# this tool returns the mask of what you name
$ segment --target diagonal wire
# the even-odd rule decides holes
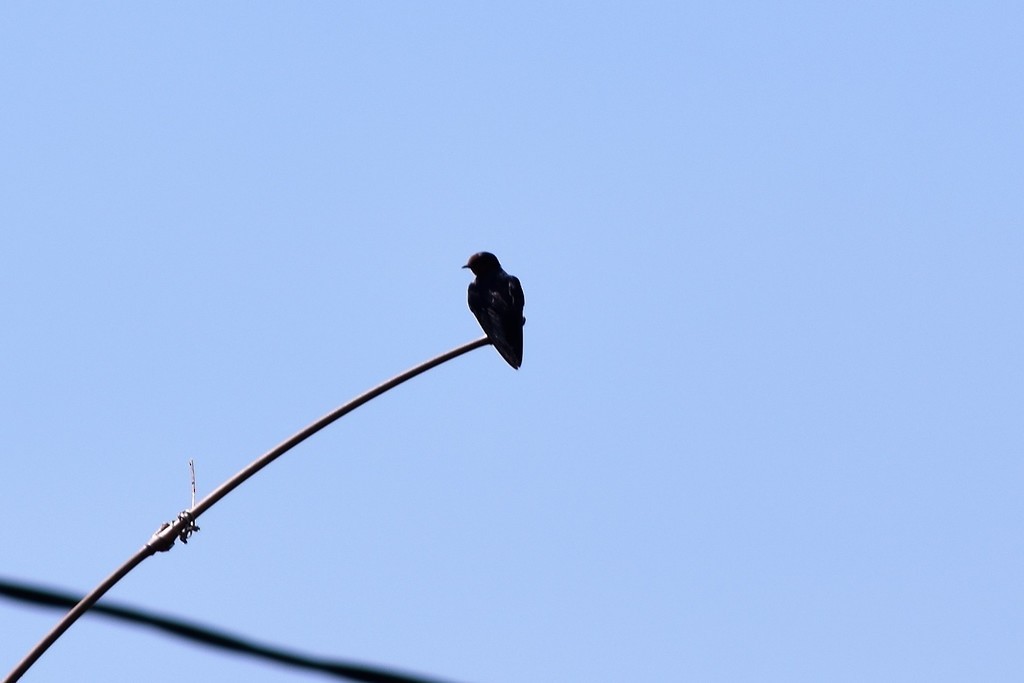
[[[443,683],[439,680],[398,673],[381,668],[309,656],[268,645],[259,644],[228,633],[190,622],[131,607],[104,602],[92,606],[91,613],[104,614],[119,620],[145,625],[180,637],[206,645],[280,663],[295,668],[328,674],[343,679],[365,683]],[[0,578],[0,594],[13,600],[51,608],[63,609],[74,607],[82,596]]]
[[[212,492],[190,509],[180,514],[174,522],[163,524],[145,545],[83,598],[57,623],[4,679],[5,683],[17,681],[64,632],[111,588],[137,566],[157,552],[169,551],[177,538],[187,543],[188,536],[199,528],[194,524],[197,518],[233,490],[284,453],[358,407],[410,379],[447,361],[490,343],[488,337],[484,336],[474,341],[464,344],[416,366],[367,391],[307,426],[257,459]]]

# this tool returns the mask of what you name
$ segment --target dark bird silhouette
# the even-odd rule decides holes
[[[521,366],[523,350],[523,327],[527,319],[523,318],[524,294],[519,279],[505,272],[494,254],[487,252],[480,252],[471,256],[464,268],[469,268],[476,277],[468,289],[468,304],[491,343],[504,359],[516,370]]]

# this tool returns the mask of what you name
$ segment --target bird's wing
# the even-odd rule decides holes
[[[524,298],[521,284],[516,277],[504,275],[484,283],[474,281],[469,288],[469,306],[493,345],[507,362],[514,368],[520,367],[522,359],[522,324],[526,321],[522,316]]]
[[[518,278],[514,276],[509,276],[508,288],[510,299],[511,308],[514,310],[519,310],[521,311],[525,304],[525,296],[520,282]]]

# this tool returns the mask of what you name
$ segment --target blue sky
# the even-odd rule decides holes
[[[467,256],[487,248],[522,280],[527,300],[524,368],[515,373],[488,347],[454,361],[367,405],[284,457],[202,517],[196,540],[145,562],[108,597],[320,655],[374,663],[458,681],[1019,681],[1024,671],[1022,387],[1024,383],[1024,198],[1021,8],[1017,3],[287,3],[39,3],[0,6],[0,307],[0,400],[5,519],[0,529],[0,575],[85,592],[189,504],[187,459],[196,459],[200,497],[300,427],[396,372],[480,335],[465,302]],[[25,680],[283,680],[316,679],[86,617],[49,651]],[[56,614],[0,602],[0,668],[7,672],[56,620]]]

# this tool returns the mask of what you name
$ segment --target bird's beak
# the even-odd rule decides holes
[[[467,264],[460,267],[463,269],[469,268],[470,267],[469,264]]]

